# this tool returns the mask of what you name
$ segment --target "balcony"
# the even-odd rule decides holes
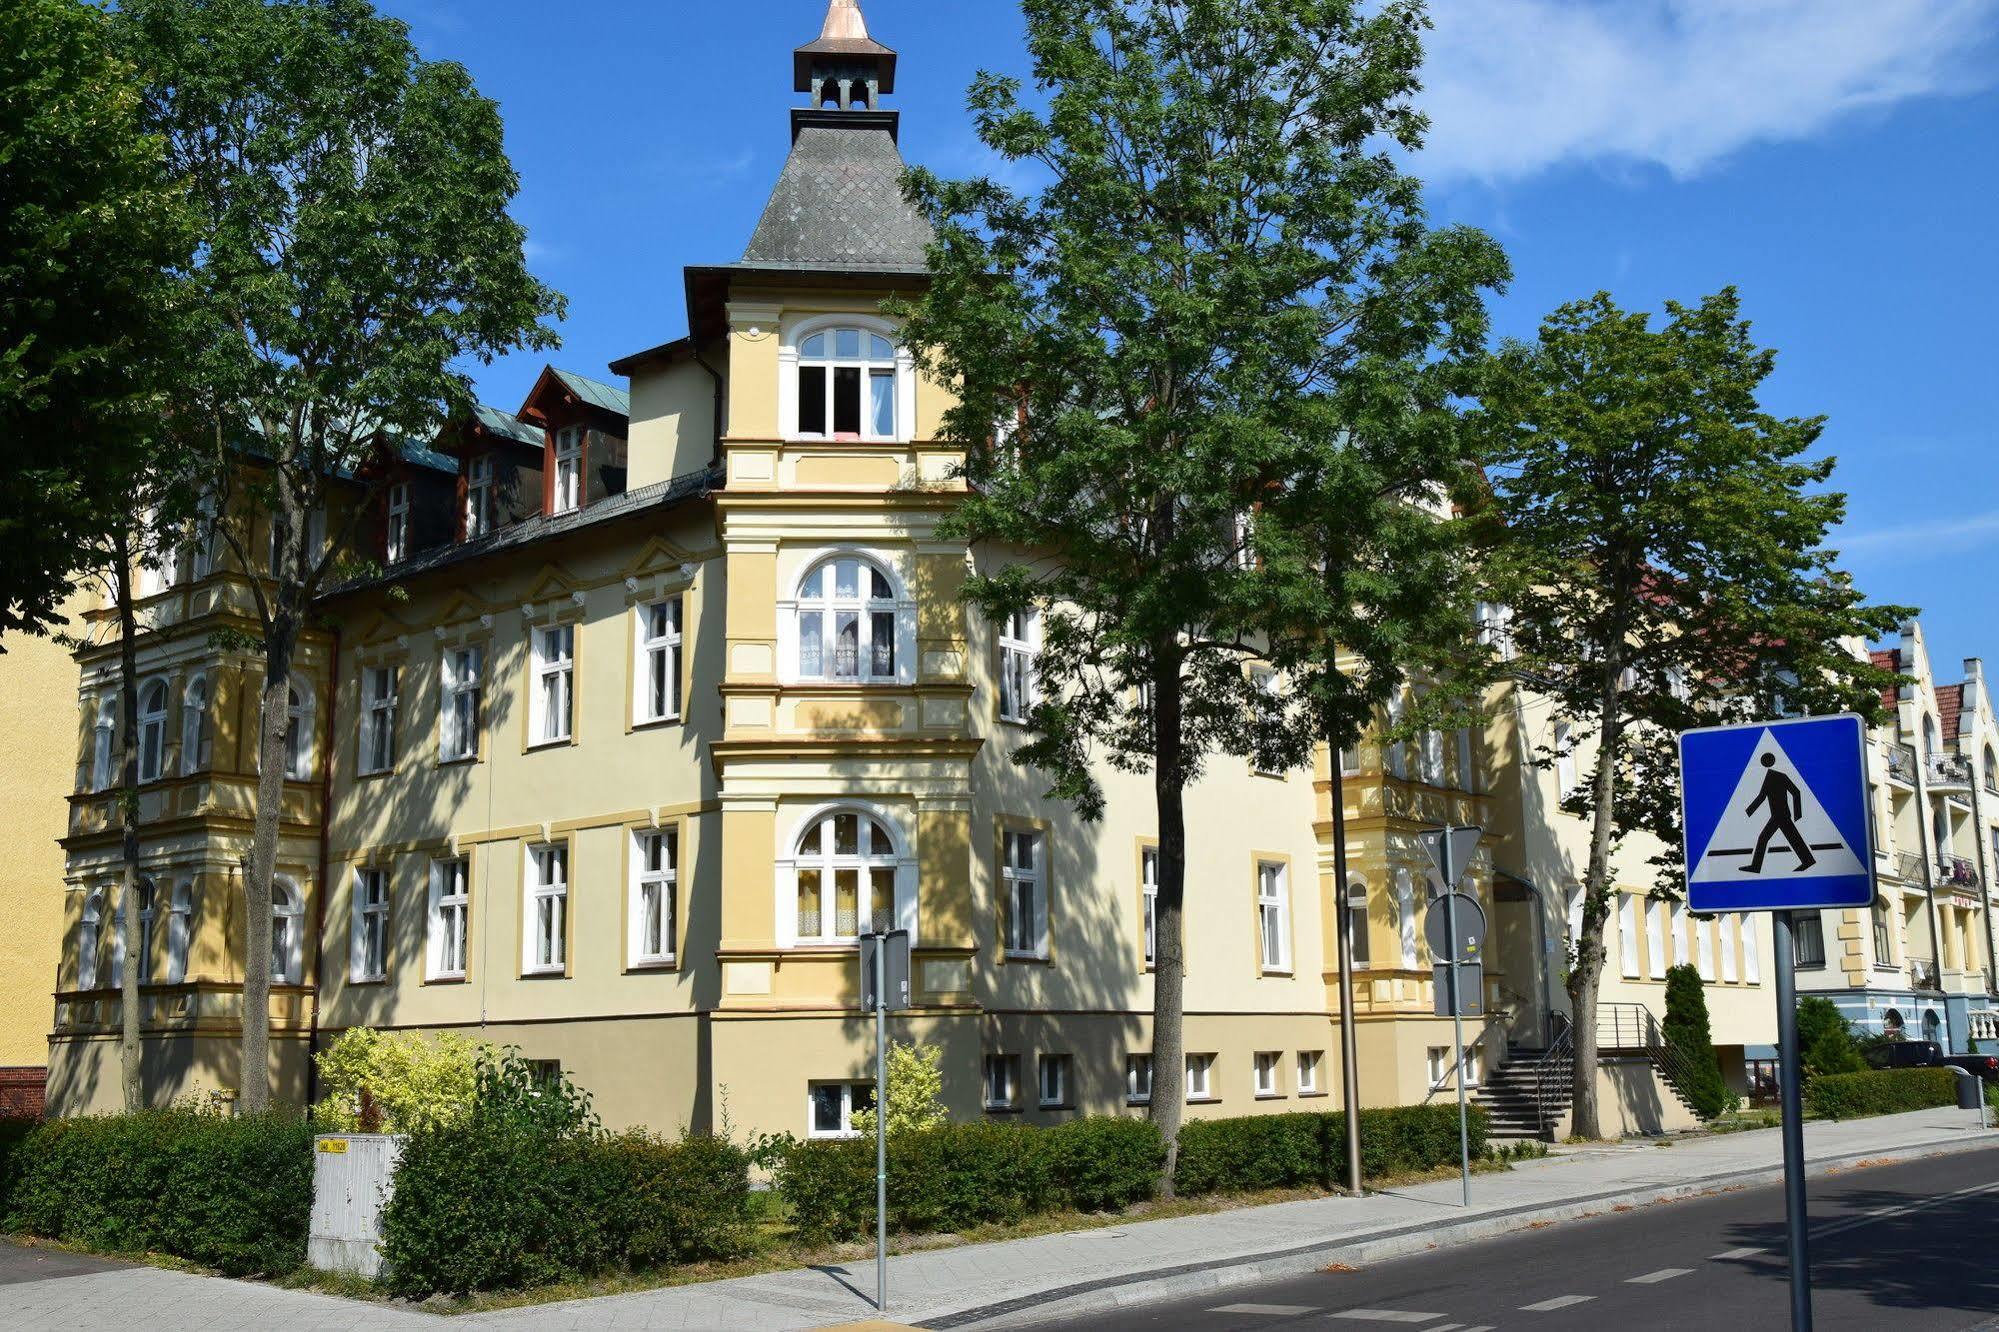
[[[1911,988],[1918,991],[1942,992],[1942,987],[1939,972],[1933,960],[1912,959],[1909,964],[1908,971]]]
[[[1904,851],[1895,853],[1890,872],[1893,877],[1905,883],[1922,886],[1925,881],[1923,873],[1923,858],[1916,853]]]
[[[1972,784],[1971,768],[1968,759],[1957,755],[1934,753],[1928,756],[1925,765],[1925,783],[1929,789],[1935,792],[1969,791]]]
[[[1905,786],[1914,787],[1918,768],[1916,755],[1912,746],[1900,743],[1889,743],[1887,747],[1887,774],[1890,780]]]
[[[1938,858],[1936,886],[1940,888],[1953,888],[1974,891],[1981,885],[1976,863],[1966,858],[1946,855]]]

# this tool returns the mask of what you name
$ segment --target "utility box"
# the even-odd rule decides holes
[[[313,1198],[307,1260],[316,1269],[375,1277],[383,1266],[379,1250],[381,1213],[391,1193],[393,1175],[404,1139],[393,1135],[341,1134],[315,1138]]]
[[[1982,1111],[1983,1107],[1984,1084],[1981,1078],[1962,1068],[1953,1068],[1956,1075],[1957,1108]]]

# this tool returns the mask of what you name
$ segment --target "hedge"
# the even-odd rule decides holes
[[[5,1228],[109,1252],[165,1254],[236,1276],[284,1274],[304,1262],[312,1196],[312,1130],[300,1119],[278,1114],[232,1119],[185,1109],[45,1122],[16,1139],[6,1161]]]
[[[1904,1068],[1837,1074],[1823,1074],[1811,1079],[1804,1089],[1805,1107],[1814,1115],[1832,1120],[1885,1114],[1955,1105],[1957,1072],[1950,1068]]]
[[[720,1139],[696,1136],[672,1143],[640,1133],[613,1136],[585,1133],[557,1135],[476,1115],[468,1121],[411,1135],[404,1144],[382,1221],[385,1284],[396,1294],[418,1298],[437,1293],[522,1289],[617,1271],[738,1257],[751,1247],[752,1225],[748,1154]]]
[[[1248,1191],[1273,1188],[1338,1187],[1345,1179],[1345,1120],[1342,1112],[1280,1114],[1191,1121],[1182,1126],[1175,1186],[1183,1194]],[[1375,1179],[1454,1164],[1460,1159],[1457,1109],[1455,1104],[1371,1109],[1361,1111],[1361,1153],[1363,1178]],[[1468,1125],[1470,1151],[1475,1158],[1485,1155],[1488,1121],[1482,1107],[1472,1106]]]
[[[889,1224],[896,1231],[918,1233],[961,1231],[982,1224],[1004,1224],[1063,1208],[1087,1211],[1118,1210],[1152,1196],[1165,1151],[1156,1127],[1142,1119],[1098,1117],[1075,1120],[1047,1129],[1008,1123],[952,1123],[892,1136],[889,1145]],[[808,1240],[856,1238],[871,1232],[875,1222],[875,1147],[872,1139],[793,1141],[782,1148],[775,1182],[797,1232]]]

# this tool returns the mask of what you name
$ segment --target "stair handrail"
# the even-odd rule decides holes
[[[1619,1002],[1600,1006],[1598,1017],[1599,1048],[1642,1051],[1656,1066],[1675,1094],[1691,1105],[1686,1089],[1694,1083],[1692,1066],[1684,1053],[1665,1038],[1662,1025],[1646,1004],[1635,1002]],[[1606,1016],[1609,1024],[1609,1037],[1605,1036]]]
[[[1535,1077],[1535,1103],[1539,1136],[1546,1141],[1549,1137],[1548,1111],[1552,1102],[1551,1083],[1559,1084],[1559,1078],[1566,1074],[1573,1055],[1573,1023],[1563,1023],[1560,1032],[1537,1063]]]

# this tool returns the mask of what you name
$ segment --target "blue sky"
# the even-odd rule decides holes
[[[1436,126],[1418,163],[1438,218],[1490,229],[1512,253],[1517,281],[1496,307],[1501,332],[1527,336],[1554,305],[1607,288],[1628,308],[1696,298],[1730,282],[1740,287],[1760,340],[1782,352],[1766,405],[1782,413],[1831,417],[1823,447],[1841,460],[1836,483],[1851,495],[1844,560],[1871,598],[1919,606],[1941,678],[1954,680],[1960,657],[1984,654],[1999,668],[1999,453],[1994,447],[1991,310],[1999,300],[1999,252],[1993,224],[1999,141],[1999,0],[1437,0],[1425,101]],[[604,379],[608,361],[684,333],[681,267],[738,258],[786,152],[791,48],[817,35],[825,0],[757,0],[719,6],[678,0],[377,0],[409,23],[425,56],[461,60],[505,112],[533,267],[571,299],[557,364]],[[978,67],[1024,71],[1018,10],[1004,0],[862,0],[874,35],[900,51],[904,155],[949,175],[992,169],[963,112],[964,92]],[[541,360],[516,357],[476,372],[482,397],[511,409],[530,387]]]

